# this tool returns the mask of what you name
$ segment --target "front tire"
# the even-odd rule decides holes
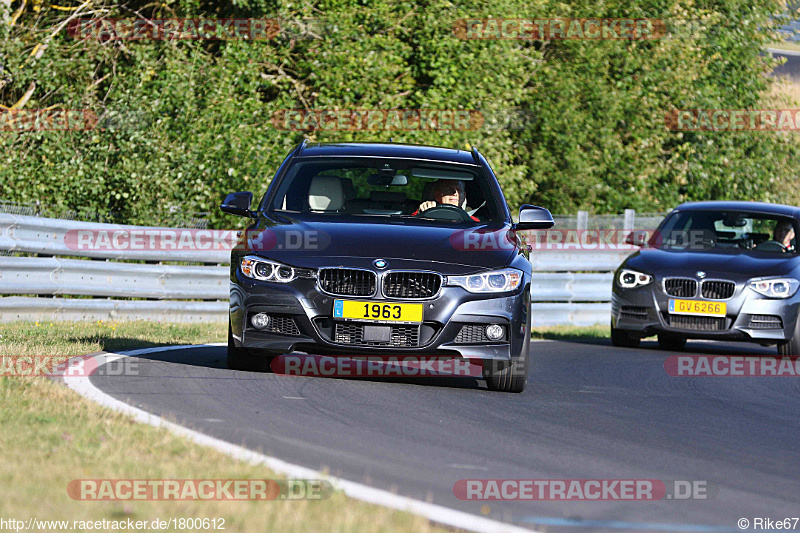
[[[266,373],[271,371],[271,363],[275,356],[268,355],[259,353],[251,349],[240,347],[236,347],[233,338],[231,325],[229,320],[227,354],[227,365],[230,370],[258,372]]]
[[[640,338],[631,336],[627,331],[611,326],[611,335],[612,345],[616,347],[636,348],[639,347],[641,339]]]
[[[526,387],[528,372],[528,364],[531,332],[530,329],[530,310],[528,316],[526,332],[526,337],[523,343],[520,353],[517,357],[513,357],[511,362],[488,360],[483,360],[483,376],[489,390],[501,392],[519,393],[523,392]]]
[[[793,336],[787,341],[778,343],[777,350],[778,355],[782,357],[787,356],[796,356],[800,355],[800,317],[796,320]]]

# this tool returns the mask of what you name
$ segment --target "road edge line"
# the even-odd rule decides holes
[[[132,417],[138,422],[166,429],[197,444],[215,449],[233,458],[255,465],[262,465],[284,475],[300,478],[320,478],[328,480],[336,489],[340,489],[349,497],[370,503],[422,516],[435,523],[478,533],[530,533],[536,531],[461,511],[399,495],[352,481],[324,474],[311,469],[259,453],[169,421],[112,397],[93,385],[89,376],[64,375],[61,379],[70,389],[95,403]],[[85,361],[87,357],[96,358],[98,366],[120,359],[158,352],[182,349],[191,349],[226,345],[218,344],[166,346],[79,356],[69,360]]]

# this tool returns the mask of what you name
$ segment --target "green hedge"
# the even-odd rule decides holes
[[[73,12],[27,3],[14,24],[0,24],[0,104],[10,108],[34,88],[24,108],[91,109],[99,115],[118,114],[122,126],[84,132],[0,132],[0,199],[9,202],[36,202],[58,209],[109,211],[131,223],[159,223],[172,211],[209,212],[212,227],[230,226],[235,222],[215,210],[226,192],[245,189],[261,195],[284,155],[305,136],[322,141],[393,141],[481,149],[497,171],[511,206],[532,202],[562,213],[583,209],[593,212],[664,211],[682,200],[719,198],[782,201],[777,184],[793,183],[800,154],[798,136],[763,132],[671,132],[665,127],[664,114],[675,109],[713,108],[730,109],[760,108],[771,87],[771,60],[760,52],[764,43],[775,39],[770,30],[777,3],[765,0],[699,1],[687,6],[677,1],[644,0],[571,2],[499,0],[452,3],[448,1],[324,1],[299,9],[295,3],[238,1],[234,3],[182,0],[117,4],[95,2],[83,16],[133,17],[136,12],[152,17],[277,17],[296,29],[313,17],[312,30],[325,34],[322,40],[289,31],[267,41],[105,41],[72,39],[63,28],[48,42],[48,36]],[[270,119],[277,110],[302,109],[466,109],[525,117],[521,128],[448,131],[295,132],[275,128]],[[453,31],[456,19],[489,17],[518,18],[649,18],[666,20],[669,33],[664,38],[642,41],[611,40],[599,41],[463,40]],[[21,3],[0,15],[9,20]],[[47,41],[43,52],[33,47]]]

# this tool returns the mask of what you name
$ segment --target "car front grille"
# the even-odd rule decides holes
[[[404,347],[414,347],[419,345],[419,325],[397,325],[391,326],[391,339],[389,342],[367,341],[363,339],[364,328],[365,324],[357,323],[349,323],[336,322],[333,341],[337,343],[360,346],[381,346]]]
[[[485,334],[485,325],[473,324],[467,324],[462,326],[459,332],[453,341],[458,344],[473,344],[490,342],[488,338]]]
[[[421,299],[433,297],[440,289],[442,280],[441,276],[435,273],[427,272],[417,272],[411,271],[405,272],[395,271],[387,273],[383,279],[382,285],[384,296],[392,298]]]
[[[664,288],[666,293],[671,296],[680,297],[695,297],[697,290],[697,281],[692,279],[682,278],[666,278],[664,281]]]
[[[375,293],[376,283],[376,276],[374,272],[363,270],[339,268],[324,268],[319,270],[318,277],[318,283],[321,289],[331,294],[345,296],[370,296]]]
[[[678,315],[668,314],[668,321],[670,326],[683,329],[698,331],[721,331],[726,330],[726,317],[720,317],[697,316],[683,315]]]
[[[703,281],[701,288],[702,297],[709,299],[716,299],[720,300],[732,297],[735,291],[735,285],[733,282],[725,281]]]
[[[647,320],[648,316],[647,307],[631,306],[622,306],[620,312],[620,318],[630,319],[637,320]]]
[[[294,319],[290,316],[274,315],[270,315],[270,321],[266,331],[290,335],[299,335],[300,333],[299,329]]]
[[[748,327],[754,329],[782,329],[783,327],[781,316],[769,315],[751,315],[749,325]]]

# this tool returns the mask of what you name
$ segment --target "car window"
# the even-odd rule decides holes
[[[494,196],[487,178],[480,167],[412,160],[388,160],[384,158],[317,158],[295,162],[282,180],[269,206],[269,210],[324,214],[332,216],[356,216],[365,218],[406,217],[426,218],[420,211],[421,203],[435,202],[437,189],[444,191],[455,189],[460,191],[462,202],[458,207],[466,213],[464,220],[457,220],[458,217],[430,219],[431,223],[474,222],[476,218],[479,222],[502,221],[501,210],[497,207],[506,200]]]
[[[766,214],[728,211],[710,211],[694,211],[676,212],[667,217],[656,233],[656,238],[650,243],[656,247],[688,249],[725,249],[748,250],[771,253],[794,253],[796,241],[794,236],[798,230],[796,221],[792,218]]]

